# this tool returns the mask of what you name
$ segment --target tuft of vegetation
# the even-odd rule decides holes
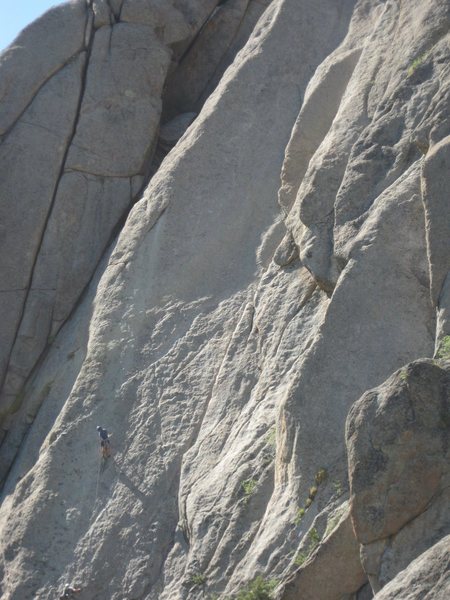
[[[306,512],[306,509],[304,508],[299,507],[296,514],[294,521],[295,525],[299,526]]]
[[[243,491],[245,503],[248,503],[251,496],[256,492],[257,488],[257,481],[254,479],[247,479],[241,483],[241,487]]]
[[[263,460],[262,462],[263,466],[267,466],[271,464],[274,460],[276,451],[276,427],[274,426],[270,429],[269,429],[264,438],[265,447],[262,454]]]
[[[427,52],[415,58],[409,67],[407,73],[409,78],[410,77],[416,72],[416,71],[425,61],[428,55],[428,53]]]
[[[446,336],[441,339],[438,350],[436,355],[438,359],[445,360],[450,360],[450,336]]]
[[[276,579],[266,580],[262,576],[258,576],[241,591],[236,595],[236,600],[273,600],[274,596],[274,590],[278,583]]]
[[[325,468],[320,468],[317,472],[315,476],[315,481],[317,485],[324,483],[328,476],[328,474]]]
[[[205,575],[200,573],[195,573],[197,574],[192,574],[189,580],[189,584],[193,587],[201,587],[205,585],[206,581],[206,577]]]
[[[312,501],[314,499],[318,491],[318,490],[317,486],[313,486],[309,488],[309,497]]]
[[[271,447],[275,447],[276,445],[276,427],[274,426],[269,430],[265,436],[264,440],[267,445]]]
[[[297,554],[294,560],[294,563],[299,566],[303,565],[303,564],[309,557],[313,552],[318,545],[321,539],[319,533],[315,527],[309,531],[308,535],[308,539],[309,543],[305,551]]]
[[[303,553],[298,553],[294,560],[294,563],[298,566],[302,566],[306,560],[307,560],[308,556],[306,553],[302,552]]]
[[[341,481],[337,480],[334,480],[332,486],[333,484],[334,494],[338,497],[340,497],[343,493],[343,486]]]
[[[327,520],[327,524],[326,529],[324,536],[325,537],[326,537],[336,528],[342,517],[347,507],[347,503],[344,503],[340,508],[336,509],[335,513],[333,517]]]
[[[320,541],[320,537],[318,533],[316,528],[312,528],[310,532],[309,533],[310,546],[309,547],[310,552],[312,552],[318,544]]]
[[[317,472],[315,476],[315,484],[309,488],[308,497],[303,507],[299,507],[296,514],[294,521],[295,525],[299,525],[309,507],[311,506],[318,492],[318,487],[327,480],[328,474],[325,468],[320,468]]]

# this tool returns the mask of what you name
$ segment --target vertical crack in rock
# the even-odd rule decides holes
[[[40,253],[45,235],[54,206],[60,182],[64,172],[68,155],[72,141],[75,135],[80,115],[81,104],[84,96],[89,59],[92,47],[94,32],[89,30],[91,26],[90,19],[93,19],[93,14],[88,7],[88,14],[86,24],[86,34],[89,34],[85,50],[81,79],[81,83],[72,130],[69,136],[61,162],[58,175],[45,220],[42,227],[39,241],[30,272],[30,275],[27,287],[27,291],[23,301],[21,314],[9,357],[8,362],[9,363],[17,338],[23,318],[32,283],[34,272]],[[5,378],[1,381],[0,390],[5,385]],[[5,377],[7,376],[5,371]]]

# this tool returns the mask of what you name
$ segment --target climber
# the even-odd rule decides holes
[[[81,588],[76,588],[66,583],[63,594],[60,596],[60,600],[73,598],[75,594],[81,592]]]
[[[100,426],[97,426],[97,430],[99,434],[101,442],[101,449],[102,457],[106,459],[107,458],[111,455],[110,442],[108,431]]]

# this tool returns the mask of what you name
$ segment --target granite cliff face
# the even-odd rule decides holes
[[[25,30],[0,56],[1,288],[0,596],[10,599],[54,599],[68,582],[81,586],[80,599],[151,600],[218,598],[301,600],[444,599],[450,595],[449,433],[450,312],[450,3],[442,0],[74,0],[51,10]],[[112,458],[100,461],[96,425],[112,430]]]

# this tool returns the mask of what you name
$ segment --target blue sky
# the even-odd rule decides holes
[[[17,35],[22,29],[52,6],[59,4],[66,0],[0,0],[0,6],[2,17],[0,21],[0,51],[10,44]]]

